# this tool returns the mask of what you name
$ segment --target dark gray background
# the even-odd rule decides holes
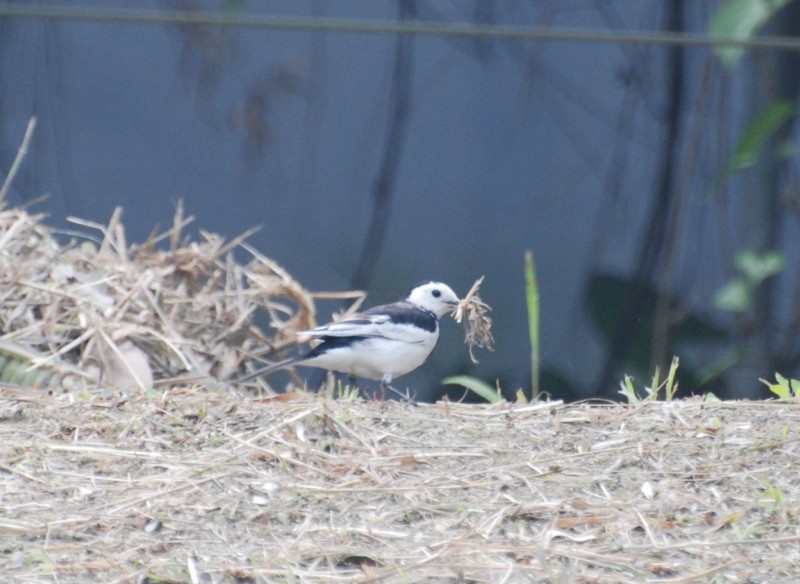
[[[458,326],[447,320],[440,346],[427,366],[397,382],[435,398],[441,377],[468,372],[506,389],[529,388],[530,365],[522,267],[524,250],[535,251],[541,292],[542,367],[569,383],[569,390],[549,379],[543,388],[563,396],[613,395],[623,372],[645,373],[624,359],[608,364],[610,346],[591,319],[587,296],[593,276],[614,274],[627,281],[637,272],[649,286],[665,286],[680,299],[683,310],[726,332],[725,342],[676,345],[685,368],[701,368],[745,346],[745,357],[706,387],[730,395],[759,395],[758,377],[767,377],[781,364],[789,375],[797,361],[765,351],[764,337],[779,337],[797,352],[792,307],[797,292],[798,220],[792,210],[797,161],[768,159],[754,169],[728,174],[725,166],[747,123],[781,91],[794,100],[796,87],[773,74],[781,54],[761,50],[727,72],[709,47],[669,48],[659,44],[518,41],[422,36],[410,39],[409,110],[397,151],[399,166],[391,185],[390,216],[376,268],[368,274],[369,305],[394,300],[419,280],[442,279],[462,295],[479,275],[486,275],[483,298],[494,307],[496,353],[482,353],[479,366],[470,366]],[[197,219],[195,226],[232,237],[254,225],[263,226],[249,241],[312,290],[350,289],[365,244],[373,207],[373,188],[391,132],[398,35],[4,18],[0,24],[0,169],[9,168],[30,116],[40,118],[33,146],[15,183],[14,203],[49,195],[36,209],[48,211],[54,225],[64,227],[67,214],[104,223],[120,204],[130,241],[142,241],[155,225],[169,226],[179,198]],[[405,5],[425,22],[477,22],[607,31],[666,30],[705,32],[718,2],[665,3],[657,0],[507,2],[423,0]],[[784,250],[788,268],[775,281],[758,334],[743,337],[741,320],[714,308],[713,295],[733,274],[733,252],[743,248]],[[64,2],[63,6],[152,9],[195,8],[318,18],[398,19],[396,2],[208,2]],[[676,226],[651,268],[642,268],[645,247],[672,211]],[[772,33],[797,30],[796,10],[786,10],[769,26]],[[320,308],[323,320],[335,306]]]

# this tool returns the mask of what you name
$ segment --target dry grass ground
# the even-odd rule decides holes
[[[0,389],[0,572],[3,582],[204,582],[227,583],[274,582],[720,582],[757,583],[796,582],[800,576],[800,405],[788,402],[705,403],[697,400],[641,404],[635,407],[549,404],[512,405],[412,404],[290,394],[279,399],[187,388],[95,394],[55,393],[5,386]]]

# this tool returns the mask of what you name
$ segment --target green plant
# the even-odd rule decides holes
[[[780,374],[776,372],[775,374],[776,382],[772,383],[763,379],[758,379],[763,383],[780,399],[788,399],[800,397],[800,380],[784,377]]]
[[[540,394],[540,364],[539,341],[539,296],[535,270],[534,258],[532,250],[525,251],[525,283],[528,318],[528,325],[531,350],[531,401],[538,401]]]
[[[769,1],[751,0],[727,0],[716,12],[711,20],[709,31],[712,36],[740,40],[746,40],[756,35],[775,14],[792,0],[773,0]],[[716,48],[715,52],[726,67],[731,68],[738,63],[745,51],[744,47],[733,45],[721,45]]]
[[[361,391],[357,385],[344,384],[340,381],[337,381],[336,386],[335,396],[337,400],[352,401],[359,399],[361,396]]]
[[[449,385],[459,385],[473,392],[485,400],[490,403],[497,403],[503,399],[499,389],[494,387],[483,381],[472,376],[463,375],[448,377],[442,380],[442,384]]]
[[[665,401],[672,401],[679,385],[675,381],[679,363],[679,359],[676,355],[672,360],[666,379],[661,382],[660,375],[660,368],[656,366],[650,385],[645,387],[645,395],[638,393],[633,384],[633,379],[630,375],[625,375],[623,381],[620,383],[621,389],[618,393],[624,396],[630,404],[637,404],[644,401],[654,401],[659,398],[659,393],[663,390]]]
[[[758,161],[759,156],[770,138],[774,137],[785,125],[789,124],[796,112],[793,103],[787,100],[778,100],[757,115],[747,127],[744,133],[738,142],[730,164],[731,171],[742,170],[754,166]],[[783,155],[790,155],[792,148],[787,143],[783,148]]]
[[[784,255],[776,251],[770,251],[760,254],[750,250],[743,250],[736,255],[735,264],[739,274],[733,278],[716,293],[714,301],[717,308],[741,314],[751,314],[754,306],[756,290],[761,283],[768,278],[781,272],[785,263]]]

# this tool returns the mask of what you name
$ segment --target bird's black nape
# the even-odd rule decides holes
[[[435,314],[423,308],[415,307],[410,309],[405,306],[387,306],[382,308],[381,313],[387,315],[393,324],[407,324],[415,326],[421,329],[432,333],[436,331],[438,327],[438,320]]]

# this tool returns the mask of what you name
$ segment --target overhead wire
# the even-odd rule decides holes
[[[781,36],[752,36],[745,38],[715,36],[705,33],[670,31],[630,31],[588,28],[575,28],[457,22],[414,21],[307,17],[258,14],[239,11],[212,12],[206,11],[107,9],[39,5],[32,6],[12,4],[0,6],[0,17],[134,24],[214,25],[234,27],[295,31],[385,35],[406,35],[487,38],[500,40],[651,44],[691,46],[757,48],[800,52],[800,38]]]

